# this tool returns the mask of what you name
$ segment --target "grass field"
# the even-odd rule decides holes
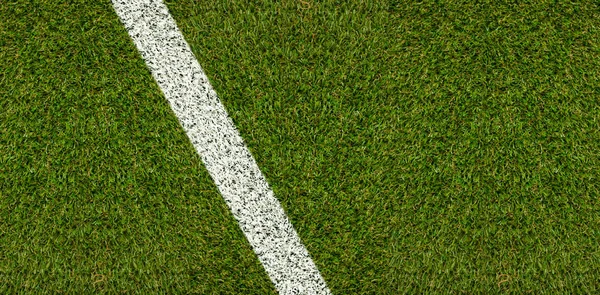
[[[467,2],[455,1],[403,2],[399,1],[199,1],[165,1],[333,294],[592,294],[600,292],[600,4],[596,1]],[[0,1],[0,293],[140,293],[271,294],[275,290],[108,1]]]

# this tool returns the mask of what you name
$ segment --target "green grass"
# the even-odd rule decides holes
[[[113,10],[110,1],[9,1],[0,3],[0,149],[0,294],[11,294],[19,292],[56,294],[133,293],[262,294],[275,293],[273,287],[165,100]]]
[[[596,293],[600,291],[600,206],[598,180],[600,168],[600,8],[596,2],[570,3],[535,2],[519,4],[446,1],[412,3],[377,1],[277,1],[185,1],[169,1],[169,6],[194,51],[328,283],[334,294],[557,293]]]
[[[575,294],[600,292],[600,18],[600,4],[595,1],[470,2],[450,1],[401,2],[397,1],[183,1],[165,1],[224,104],[334,294]],[[0,270],[0,293],[29,292],[146,293],[263,294],[275,291],[110,6],[109,0],[96,2],[51,1],[0,1]]]

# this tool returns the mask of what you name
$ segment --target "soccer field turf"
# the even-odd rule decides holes
[[[333,294],[512,294],[600,293],[600,35],[600,4],[596,1],[564,2],[560,1],[498,2],[425,1],[414,3],[395,1],[164,1]],[[111,1],[0,1],[0,293],[126,293],[273,294],[277,292],[111,5]]]

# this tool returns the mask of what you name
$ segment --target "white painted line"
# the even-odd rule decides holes
[[[276,288],[280,294],[331,294],[326,284],[261,172],[204,73],[162,0],[112,0],[114,8],[152,73],[210,174]]]

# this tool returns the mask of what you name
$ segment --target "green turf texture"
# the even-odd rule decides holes
[[[31,294],[157,294],[274,294],[275,290],[201,162],[108,1],[0,1],[0,154],[0,294],[26,293]]]
[[[520,2],[426,1],[411,3],[403,1],[185,1],[166,1],[191,46],[334,294],[501,294],[600,293],[600,103],[600,7],[597,1],[571,2],[537,1]]]
[[[600,5],[595,1],[477,1],[319,1],[184,1],[165,1],[182,31],[334,294],[511,294],[599,293],[600,287]],[[275,291],[117,18],[108,1],[37,1],[0,1],[0,294],[24,290],[34,293],[142,293],[263,294]]]

